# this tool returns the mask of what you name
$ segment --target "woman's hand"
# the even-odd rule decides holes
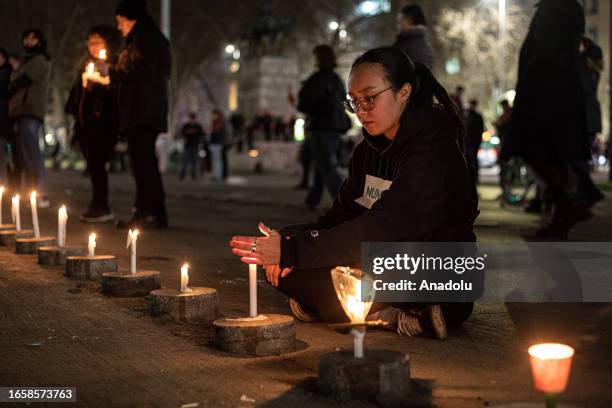
[[[268,266],[273,265],[279,265],[280,261],[281,243],[281,237],[278,231],[274,230],[262,223],[259,223],[259,228],[264,237],[246,236],[237,236],[233,237],[229,244],[232,248],[233,253],[241,257],[241,261],[248,264],[255,264]]]
[[[279,278],[283,278],[291,272],[293,268],[287,268],[281,269],[279,265],[266,265],[264,267],[267,279],[269,283],[276,287],[279,282]]]

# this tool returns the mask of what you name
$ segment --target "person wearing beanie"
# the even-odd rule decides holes
[[[155,229],[167,227],[167,215],[165,205],[165,195],[155,150],[156,141],[159,134],[167,131],[168,103],[168,89],[171,67],[171,55],[169,42],[148,13],[145,0],[123,0],[116,9],[116,18],[119,31],[125,38],[125,44],[115,64],[99,63],[98,68],[103,75],[107,72],[118,89],[118,123],[120,135],[128,141],[128,151],[136,186],[135,211],[131,220],[126,223],[118,223],[118,227],[135,227]]]

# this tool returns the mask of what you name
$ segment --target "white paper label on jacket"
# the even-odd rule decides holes
[[[355,202],[369,209],[371,209],[375,202],[379,200],[383,192],[389,189],[392,184],[392,181],[386,180],[370,175],[366,175],[363,196],[355,200]]]

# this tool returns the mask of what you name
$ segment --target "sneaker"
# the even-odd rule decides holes
[[[94,210],[90,210],[80,216],[80,220],[84,222],[93,223],[102,223],[114,221],[115,217],[110,211]]]
[[[407,311],[393,307],[388,307],[378,312],[375,317],[386,322],[382,327],[388,330],[396,331],[399,335],[416,336],[427,336],[439,339],[444,339],[448,337],[446,325],[440,305],[429,305],[422,309]]]
[[[292,312],[295,317],[302,322],[306,323],[310,323],[320,321],[319,317],[316,313],[309,310],[305,307],[300,304],[296,301],[292,299],[289,299],[289,305]]]

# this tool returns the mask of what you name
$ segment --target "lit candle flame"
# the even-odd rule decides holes
[[[95,66],[93,62],[87,63],[86,70],[88,74],[93,74],[95,69]]]
[[[101,49],[98,54],[98,58],[104,60],[108,59],[107,58],[107,50],[105,49]]]

